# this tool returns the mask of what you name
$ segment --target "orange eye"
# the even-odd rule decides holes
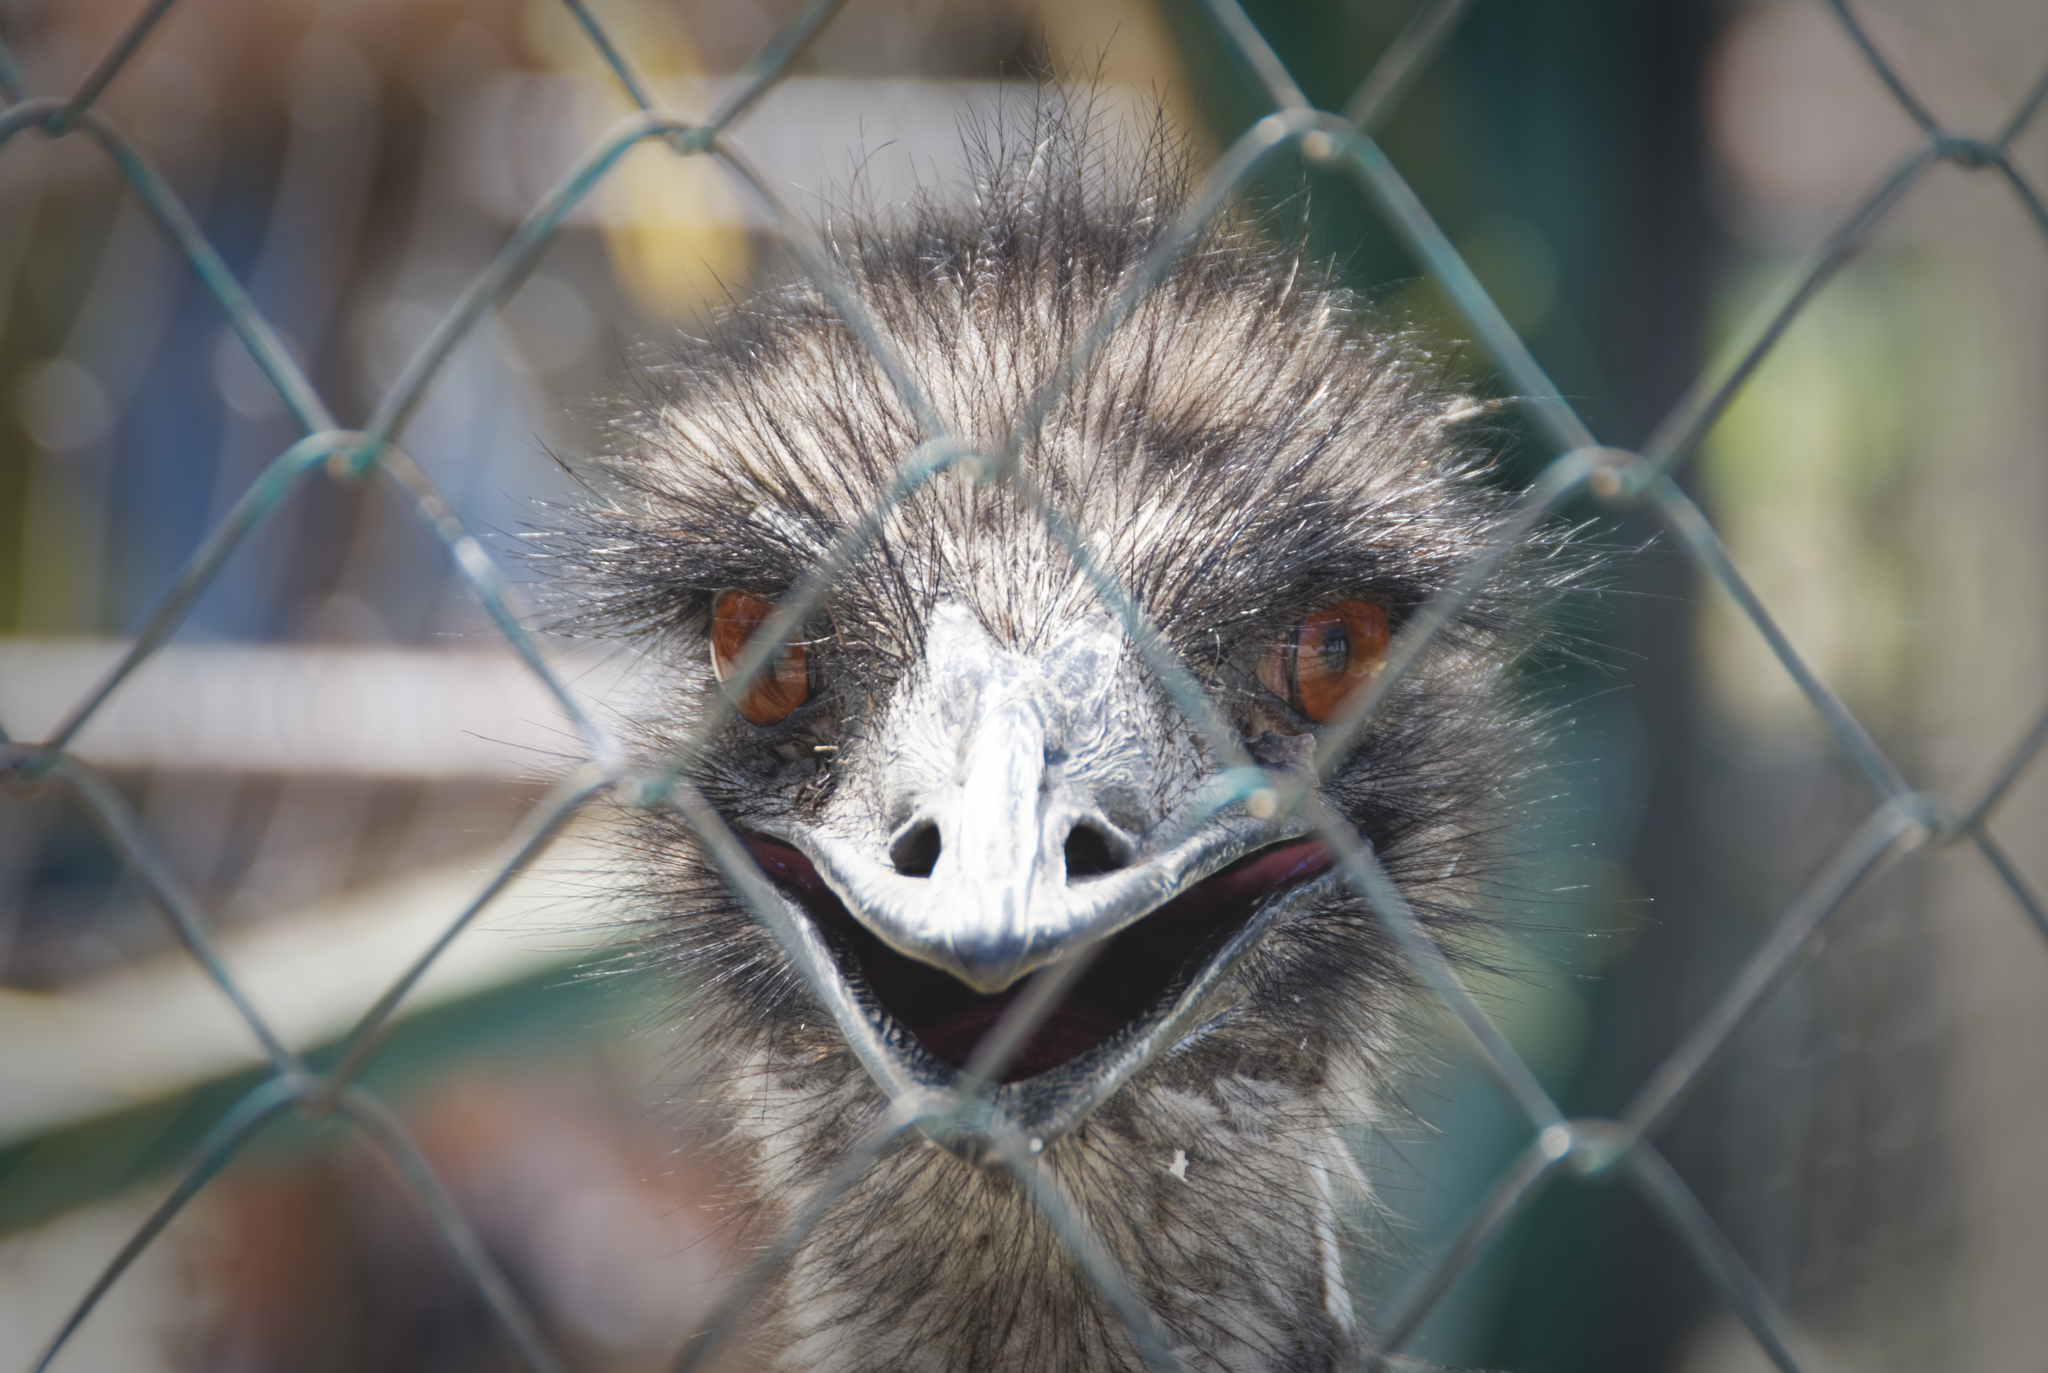
[[[1385,608],[1353,599],[1330,604],[1306,618],[1282,641],[1267,649],[1256,672],[1263,685],[1316,723],[1324,723],[1335,717],[1357,692],[1368,686],[1383,665],[1390,634]]]
[[[813,688],[813,676],[806,647],[798,642],[784,645],[778,658],[756,675],[748,687],[734,697],[736,708],[745,719],[759,726],[780,722],[807,700]],[[710,653],[715,676],[722,685],[727,681],[753,634],[776,609],[774,602],[744,591],[729,589],[718,592],[714,601]]]

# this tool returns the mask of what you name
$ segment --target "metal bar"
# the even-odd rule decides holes
[[[756,862],[715,809],[687,779],[671,780],[664,799],[688,824],[727,883],[772,938],[813,995],[845,1033],[849,1047],[885,1096],[893,1102],[922,1097],[925,1086],[913,1077],[899,1055],[887,1043],[837,975],[831,953],[814,925],[796,913],[762,874]]]
[[[687,124],[657,112],[579,0],[568,0],[639,106],[641,115],[613,127],[616,134],[637,123],[646,127],[638,137],[659,136],[681,156],[713,152],[764,206],[792,257],[866,345],[922,427],[927,441],[945,438],[945,428],[867,312],[847,290],[830,264],[830,255],[804,219],[794,214],[771,184],[736,147],[715,142],[724,124],[757,99],[772,75],[782,73],[844,1],[818,0],[778,32],[749,65],[753,85],[744,71],[704,125]],[[458,328],[439,329],[422,350],[423,360],[446,331],[444,354],[521,268],[525,260],[634,139],[610,151],[600,160],[592,156],[613,136],[608,133],[522,223],[490,271],[506,260],[510,264],[488,292],[477,292],[478,280],[443,325],[448,327],[466,306],[469,313]],[[375,433],[396,435],[403,420],[383,426],[374,418],[369,428]],[[416,397],[405,400],[403,414],[416,402]],[[546,223],[540,226],[543,209],[551,210]],[[521,246],[522,236],[531,236],[533,243]],[[402,376],[394,392],[407,385]]]
[[[1015,466],[1017,454],[1037,431],[1052,408],[1093,361],[1115,331],[1165,277],[1177,259],[1240,184],[1266,160],[1308,126],[1300,113],[1267,116],[1243,134],[1208,168],[1167,229],[1161,233],[1139,265],[1126,276],[1092,324],[1033,395],[1012,426],[997,464],[1004,474]]]
[[[801,580],[785,594],[774,612],[751,637],[729,672],[724,691],[715,696],[702,714],[695,735],[679,747],[660,771],[639,778],[643,796],[654,801],[666,792],[669,782],[686,772],[701,746],[731,719],[738,698],[823,603],[836,579],[879,538],[884,520],[927,481],[968,455],[944,441],[924,443],[904,456],[889,495],[866,513],[857,525],[841,533]]]
[[[1155,1315],[1133,1291],[1093,1228],[1080,1214],[1051,1170],[1043,1165],[1043,1155],[1032,1154],[1024,1139],[1012,1132],[1001,1129],[992,1139],[1003,1160],[1026,1194],[1067,1246],[1086,1278],[1125,1326],[1146,1365],[1156,1373],[1177,1373],[1181,1367]]]
[[[1270,116],[1240,138],[1210,169],[1168,229],[1127,277],[1061,364],[1034,394],[1012,426],[996,474],[1020,493],[1124,628],[1143,661],[1204,742],[1228,768],[1251,766],[1240,740],[1143,611],[1116,579],[1105,571],[1074,525],[1018,464],[1018,456],[1060,399],[1077,383],[1095,356],[1225,203],[1232,189],[1293,135],[1281,116]]]
[[[1034,511],[1120,624],[1157,684],[1172,699],[1207,748],[1227,768],[1240,769],[1253,767],[1242,741],[1143,609],[1114,576],[1104,569],[1076,527],[1033,479],[1019,469],[1010,476],[1010,485]]]
[[[1773,925],[1765,940],[1713,1005],[1638,1091],[1622,1118],[1626,1130],[1639,1137],[1654,1133],[1680,1105],[1693,1086],[1771,994],[1790,975],[1802,950],[1863,881],[1900,856],[1902,849],[1923,843],[1929,836],[1928,827],[1900,803],[1888,803],[1871,814]]]
[[[1318,734],[1315,781],[1328,781],[1424,653],[1502,565],[1567,500],[1598,474],[1614,470],[1610,450],[1579,450],[1557,457],[1521,496],[1489,545],[1406,621],[1390,643],[1384,665],[1365,688]],[[1309,783],[1305,781],[1282,792],[1282,806],[1298,804]]]
[[[2042,937],[2048,940],[2048,910],[2002,847],[1987,833],[1980,828],[1970,837]]]
[[[2031,184],[2006,153],[2001,152],[1996,159],[1996,166],[2037,227],[2044,235],[2048,237],[2048,209]]]
[[[773,220],[778,237],[811,284],[816,287],[862,343],[914,418],[924,442],[952,442],[951,433],[900,355],[833,265],[833,255],[808,221],[794,212],[771,180],[762,175],[740,148],[722,139],[708,146],[713,155],[733,174]]]
[[[181,941],[249,1027],[263,1053],[283,1079],[298,1083],[304,1079],[303,1063],[277,1037],[227,969],[200,906],[144,828],[125,798],[93,768],[70,756],[62,756],[53,771],[76,791],[101,827],[170,922]]]
[[[811,0],[804,10],[780,26],[772,37],[734,77],[714,107],[708,121],[714,127],[723,130],[784,76],[790,64],[805,51],[820,29],[843,8],[845,0]]]
[[[1349,169],[1411,251],[1449,295],[1501,369],[1560,452],[1598,447],[1598,440],[1547,375],[1415,193],[1374,141],[1342,121],[1326,115],[1318,127],[1332,139],[1332,159]]]
[[[1956,829],[1961,832],[1974,831],[2003,800],[2009,791],[2048,744],[2048,704],[2044,706],[2032,726],[2011,751],[1999,772],[1964,817],[1957,822]]]
[[[1428,61],[1451,35],[1470,6],[1470,0],[1432,0],[1417,11],[1343,107],[1343,117],[1363,133],[1373,135],[1403,97]]]
[[[2031,122],[2048,99],[2048,67],[2044,67],[2043,71],[1994,141],[2001,155]]]
[[[10,45],[0,38],[0,95],[12,102],[26,100],[28,93],[27,75]]]
[[[1310,809],[1320,833],[1338,857],[1340,874],[1367,902],[1400,947],[1411,968],[1466,1033],[1484,1065],[1537,1131],[1564,1124],[1564,1116],[1523,1060],[1466,990],[1440,947],[1427,931],[1363,839],[1329,803],[1318,798]]]
[[[1058,1138],[1072,1131],[1115,1091],[1220,1009],[1218,1003],[1232,993],[1235,970],[1259,946],[1276,920],[1281,903],[1267,903],[1250,919],[1197,975],[1168,1014],[1109,1060],[1086,1086],[1069,1095],[1054,1114],[1036,1126],[1041,1138]]]
[[[334,1109],[363,1130],[418,1200],[525,1363],[532,1373],[565,1373],[564,1367],[538,1328],[524,1302],[501,1271],[428,1162],[394,1114],[380,1100],[359,1088],[349,1087],[338,1096]]]
[[[0,147],[17,133],[44,125],[49,117],[64,107],[63,99],[54,97],[24,98],[0,112]]]
[[[467,582],[494,623],[533,674],[543,684],[571,722],[588,753],[601,766],[609,768],[614,750],[609,736],[597,727],[577,694],[571,691],[549,664],[534,633],[528,629],[524,613],[515,608],[512,585],[428,475],[404,450],[389,442],[382,447],[379,468],[409,493],[419,512],[449,550],[458,573]]]
[[[1673,534],[1738,605],[1823,720],[1837,743],[1856,765],[1881,800],[1896,800],[1912,793],[1910,785],[1856,717],[1804,659],[1739,572],[1717,534],[1698,507],[1667,474],[1650,483],[1647,494]]]
[[[598,51],[602,60],[617,78],[631,101],[643,112],[655,107],[643,83],[631,69],[623,55],[612,42],[608,34],[582,0],[562,0]]]
[[[1561,452],[1514,505],[1494,542],[1404,626],[1378,683],[1320,735],[1317,775],[1327,777],[1433,642],[1564,500],[1607,472],[1643,486],[1698,444],[1792,323],[1934,161],[1984,147],[1951,139],[1885,61],[1843,0],[1828,0],[1875,71],[1929,137],[1838,229],[1727,375],[1710,387],[1703,376],[1658,427],[1644,464],[1604,449],[1547,377],[1383,152],[1367,137],[1464,13],[1467,0],[1436,0],[1418,12],[1346,105],[1349,126],[1315,109],[1235,0],[1205,2],[1281,114],[1265,118],[1210,167],[1185,206],[1028,405],[997,456],[972,454],[956,443],[826,245],[720,132],[770,89],[840,4],[815,0],[771,38],[700,126],[652,111],[650,94],[583,0],[564,1],[643,113],[616,125],[591,146],[463,292],[360,433],[343,431],[161,175],[130,140],[90,109],[173,2],[153,0],[68,100],[27,100],[20,64],[0,45],[0,88],[19,103],[0,113],[0,141],[29,126],[57,135],[75,124],[100,142],[145,200],[309,435],[274,461],[183,568],[129,651],[38,752],[10,751],[16,768],[55,771],[75,787],[280,1071],[220,1121],[171,1195],[101,1275],[37,1365],[45,1366],[142,1249],[269,1119],[296,1101],[340,1111],[368,1133],[417,1195],[531,1367],[556,1366],[529,1315],[388,1107],[349,1084],[370,1060],[404,996],[475,917],[610,779],[611,743],[558,681],[513,605],[510,586],[422,469],[394,444],[447,359],[523,274],[568,213],[635,141],[659,137],[684,156],[710,152],[765,205],[793,256],[867,351],[923,434],[888,495],[791,589],[740,658],[733,692],[762,672],[879,534],[882,521],[933,475],[966,459],[986,478],[1010,481],[1123,625],[1157,683],[1226,766],[1203,803],[1216,810],[1242,803],[1260,780],[1233,729],[1114,573],[1099,564],[1071,519],[1022,471],[1017,456],[1119,328],[1265,157],[1315,138],[1311,160],[1342,162],[1461,310]],[[338,457],[384,466],[407,489],[503,632],[569,713],[596,758],[521,823],[508,861],[355,1026],[333,1078],[314,1084],[258,1015],[220,959],[200,910],[118,792],[61,751],[113,691],[172,633],[229,556],[312,465]],[[1640,1090],[1627,1115],[1623,1154],[1636,1180],[1783,1371],[1797,1369],[1780,1319],[1759,1284],[1667,1162],[1645,1142],[1796,965],[1800,950],[1865,880],[1931,836],[1930,810],[1844,704],[1807,667],[1742,579],[1699,509],[1661,477],[1647,489],[1689,555],[1727,588],[1885,801],[1802,892],[1715,1004]],[[945,1094],[926,1090],[860,1015],[838,1015],[857,1057],[892,1102],[683,1350],[679,1370],[703,1364],[832,1206],[910,1128],[980,1129],[1155,1369],[1175,1367],[1166,1336],[1042,1158],[977,1098],[1085,966],[1094,949],[1036,976]],[[1525,1063],[1460,983],[1455,968],[1358,833],[1302,783],[1285,804],[1310,805],[1347,881],[1372,905],[1421,982],[1472,1039],[1485,1065],[1539,1130],[1421,1282],[1366,1366],[1377,1370],[1569,1157],[1570,1128]],[[669,803],[815,994],[827,982],[823,946],[764,878],[732,830],[684,775],[702,742],[730,717],[727,696],[662,772],[634,780],[637,804]],[[1975,807],[1943,837],[1967,833],[2046,937],[2040,900],[1984,826],[1987,817],[2048,740],[2045,711]],[[2045,234],[2048,210],[2005,150],[2048,98],[2047,72],[2012,116],[1989,158]],[[1255,918],[1167,1023],[1182,1027],[1271,925]],[[1167,1047],[1174,1035],[1159,1032],[1103,1073],[1113,1088]]]
[[[1941,159],[1930,144],[1905,159],[1826,241],[1787,298],[1769,311],[1768,319],[1717,382],[1712,370],[1701,373],[1671,408],[1643,446],[1642,454],[1655,468],[1669,473],[1712,429],[1757,368],[1824,285],[1831,280],[1912,185]]]
[[[1063,995],[1081,978],[1111,941],[1104,938],[1031,976],[1024,988],[981,1041],[956,1079],[956,1091],[964,1098],[978,1098],[1055,1009]]]
[[[672,1366],[672,1373],[698,1373],[737,1327],[751,1306],[829,1210],[855,1184],[890,1145],[923,1120],[943,1115],[948,1108],[931,1103],[905,1100],[894,1104],[880,1122],[860,1141],[846,1150],[825,1182],[813,1192],[795,1218],[780,1231],[774,1244],[759,1255],[732,1285],[706,1323],[686,1339]]]
[[[54,136],[67,132],[95,102],[151,33],[175,0],[152,0],[94,66],[58,114],[51,119],[47,130]]]
[[[52,755],[65,747],[112,693],[175,632],[195,600],[209,586],[240,543],[283,499],[305,473],[357,441],[351,430],[313,433],[295,443],[270,464],[188,559],[169,588],[141,624],[130,648],[104,678],[77,704],[43,746]]]
[[[1784,1319],[1759,1281],[1666,1160],[1650,1145],[1639,1142],[1628,1152],[1627,1163],[1641,1191],[1677,1233],[1714,1285],[1718,1288],[1780,1373],[1801,1373],[1801,1367],[1791,1350]]]
[[[1245,62],[1277,110],[1310,109],[1310,102],[1294,80],[1290,72],[1236,0],[1202,0],[1212,18],[1222,30],[1230,45]]]
[[[354,465],[360,469],[376,459],[383,444],[400,438],[433,378],[485,310],[498,301],[569,213],[628,149],[641,140],[669,133],[691,134],[695,127],[671,116],[655,113],[635,113],[615,123],[594,141],[521,222],[490,262],[473,278],[379,402],[364,428],[366,437]]]
[[[346,1036],[339,1066],[325,1076],[309,1109],[317,1113],[330,1109],[339,1091],[353,1083],[380,1046],[399,1005],[431,967],[480,912],[544,852],[567,824],[608,781],[588,765],[556,785],[551,796],[523,817],[509,844],[511,855],[499,864],[481,891],[364,1014]]]
[[[1930,138],[1938,139],[1944,136],[1945,131],[1927,108],[1908,89],[1887,60],[1879,53],[1864,27],[1851,12],[1845,0],[1826,0],[1873,71],[1887,87],[1898,104]]]
[[[1386,1332],[1375,1340],[1360,1369],[1360,1373],[1381,1373],[1388,1361],[1399,1353],[1462,1276],[1553,1177],[1566,1156],[1546,1148],[1548,1131],[1526,1147],[1500,1176],[1451,1242],[1413,1290],[1396,1306],[1400,1314]]]
[[[136,144],[98,113],[89,110],[79,117],[79,127],[105,149],[179,248],[205,288],[219,304],[232,327],[302,429],[311,433],[340,427],[267,319],[259,312],[165,178]]]
[[[44,1373],[111,1287],[180,1211],[272,1118],[298,1098],[293,1085],[278,1077],[259,1085],[221,1117],[203,1141],[177,1183],[140,1228],[104,1268],[33,1366],[33,1373]]]

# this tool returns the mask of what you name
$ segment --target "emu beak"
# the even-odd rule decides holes
[[[898,953],[945,971],[981,994],[999,994],[1027,975],[1124,929],[1205,877],[1257,848],[1305,829],[1298,821],[1261,823],[1234,809],[1188,824],[1159,812],[1160,774],[1175,746],[1161,712],[1139,702],[1147,695],[1126,658],[1122,631],[1106,618],[1084,624],[1045,652],[1031,657],[1003,649],[960,606],[935,609],[920,677],[904,683],[874,744],[883,814],[890,818],[888,861],[836,833],[808,828],[788,834],[853,917]],[[1093,854],[1088,871],[1069,871],[1069,852]]]
[[[933,930],[946,955],[943,965],[977,990],[994,993],[1008,986],[1023,972],[1031,949],[1033,890],[1041,876],[1052,886],[1065,883],[1063,840],[1056,846],[1045,825],[1046,723],[1031,701],[1008,698],[986,713],[967,748],[958,783],[929,808],[942,846],[929,878],[931,914],[943,914],[943,923]]]

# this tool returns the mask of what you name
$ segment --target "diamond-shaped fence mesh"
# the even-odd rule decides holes
[[[2002,803],[2048,741],[2048,715],[2010,722],[2015,741],[1980,791],[1950,796],[1919,789],[1785,634],[1674,473],[1894,207],[1939,167],[1963,168],[2002,186],[2047,239],[2048,210],[2010,152],[2048,99],[2047,75],[1988,138],[1961,135],[1933,115],[1842,0],[1831,14],[1920,134],[1913,152],[1881,179],[1782,289],[1778,303],[1685,393],[1639,450],[1607,446],[1549,377],[1373,134],[1464,15],[1462,0],[1424,5],[1340,112],[1316,108],[1233,0],[1208,0],[1215,29],[1256,76],[1272,108],[1205,169],[1181,219],[1047,382],[1006,448],[977,452],[944,430],[906,361],[893,355],[810,226],[750,159],[742,116],[773,93],[839,6],[818,0],[781,28],[697,118],[656,107],[629,45],[576,0],[566,9],[638,110],[592,141],[434,324],[360,429],[342,429],[289,344],[134,137],[98,110],[100,99],[136,62],[173,0],[154,0],[68,96],[35,93],[10,49],[0,45],[0,139],[88,140],[104,150],[209,295],[303,435],[267,463],[166,587],[119,659],[42,739],[0,738],[0,762],[12,786],[70,788],[262,1049],[267,1075],[220,1116],[164,1200],[60,1320],[39,1368],[49,1364],[169,1222],[272,1124],[289,1113],[342,1120],[396,1167],[528,1366],[561,1368],[534,1316],[403,1124],[360,1080],[416,986],[480,915],[599,797],[676,810],[806,981],[823,990],[830,977],[739,841],[678,765],[658,775],[636,775],[524,615],[513,586],[425,466],[406,453],[405,434],[466,336],[517,289],[551,238],[641,143],[717,165],[760,208],[788,254],[872,350],[925,436],[901,461],[894,501],[952,467],[1016,488],[1116,615],[1156,681],[1207,740],[1230,744],[1211,700],[1053,502],[1014,461],[1020,444],[1203,224],[1271,163],[1290,158],[1352,179],[1456,308],[1553,457],[1520,495],[1511,528],[1401,629],[1383,675],[1325,731],[1323,757],[1342,757],[1407,670],[1527,534],[1582,497],[1651,514],[1670,542],[1733,601],[1863,781],[1868,808],[1682,1039],[1611,1118],[1570,1119],[1442,953],[1360,837],[1303,784],[1278,785],[1241,752],[1225,758],[1211,808],[1307,809],[1353,884],[1524,1120],[1522,1149],[1373,1333],[1369,1369],[1402,1352],[1434,1309],[1542,1192],[1574,1179],[1619,1178],[1635,1188],[1777,1368],[1808,1367],[1773,1298],[1658,1147],[1659,1132],[1794,973],[1851,895],[1884,879],[1907,853],[1943,845],[1972,850],[2022,917],[2048,938],[2048,908],[1990,829]],[[507,839],[504,857],[417,960],[361,1013],[330,1068],[314,1070],[270,1024],[220,953],[216,921],[119,788],[70,750],[79,733],[172,638],[237,549],[325,472],[335,493],[387,482],[427,520],[469,590],[575,727],[581,759]],[[854,1047],[895,1107],[799,1202],[677,1356],[679,1369],[708,1361],[810,1228],[880,1154],[905,1133],[978,1137],[1042,1210],[1154,1368],[1178,1366],[1154,1317],[1035,1158],[1035,1142],[990,1108],[985,1088],[1059,991],[1049,977],[944,1093],[911,1088],[879,1038]],[[795,586],[736,667],[735,691],[760,672],[877,531],[888,510],[874,509]]]

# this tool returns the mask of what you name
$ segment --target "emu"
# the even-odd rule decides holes
[[[1557,574],[1553,535],[1519,551],[1416,664],[1348,755],[1321,757],[1319,735],[1381,668],[1391,635],[1507,525],[1472,401],[1411,337],[1380,331],[1297,243],[1275,242],[1240,210],[1208,225],[1017,445],[1015,478],[954,463],[888,510],[809,619],[749,685],[726,680],[775,605],[892,492],[904,459],[930,437],[858,333],[802,278],[739,298],[706,338],[677,342],[618,390],[561,561],[577,629],[627,643],[642,666],[629,737],[647,769],[674,759],[744,846],[827,971],[822,998],[673,812],[640,815],[618,850],[644,945],[684,983],[696,1079],[767,1236],[887,1108],[862,1046],[880,1044],[906,1082],[950,1085],[1037,971],[1092,959],[988,1089],[1191,1370],[1335,1370],[1366,1345],[1348,1288],[1356,1212],[1373,1198],[1344,1132],[1377,1120],[1413,1038],[1414,982],[1305,812],[1209,801],[1231,751],[1182,714],[1036,506],[1057,508],[1208,693],[1241,752],[1280,784],[1305,779],[1365,840],[1439,939],[1467,946],[1535,725],[1507,675]],[[953,438],[999,454],[1036,394],[1187,203],[1186,155],[1165,131],[1122,160],[1056,100],[979,143],[971,196],[927,196],[902,223],[852,216],[827,229],[832,262]],[[1009,1171],[966,1148],[914,1143],[883,1154],[801,1244],[747,1322],[757,1355],[791,1370],[1119,1370],[1143,1367],[1134,1341]],[[721,699],[726,720],[692,745]]]

